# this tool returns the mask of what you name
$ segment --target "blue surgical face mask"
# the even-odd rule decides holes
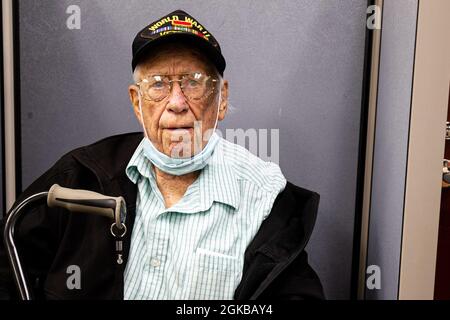
[[[143,146],[143,150],[145,157],[151,161],[153,165],[154,165],[162,171],[169,174],[178,176],[190,173],[203,169],[208,163],[216,147],[220,140],[220,137],[215,132],[218,121],[219,110],[221,101],[221,93],[222,81],[220,81],[219,97],[217,115],[214,127],[213,132],[203,150],[192,157],[184,158],[172,158],[161,152],[152,144],[147,133],[143,119],[144,119],[142,111],[142,98],[139,90],[139,104],[142,123],[145,135]],[[194,129],[194,135],[196,132]]]

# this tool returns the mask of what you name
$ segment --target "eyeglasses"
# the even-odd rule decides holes
[[[157,102],[161,101],[167,97],[170,93],[174,82],[178,82],[183,93],[186,98],[191,101],[197,101],[205,98],[212,94],[215,88],[215,85],[218,80],[205,74],[198,72],[191,73],[176,75],[153,75],[147,77],[137,84],[140,88],[144,99]],[[170,80],[169,77],[174,77],[176,76],[181,78],[177,80]]]

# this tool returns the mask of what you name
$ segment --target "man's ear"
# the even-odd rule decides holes
[[[130,85],[128,89],[129,93],[130,102],[131,102],[133,110],[137,119],[142,126],[142,122],[141,111],[139,105],[139,89],[136,85],[132,84],[134,85]]]
[[[219,108],[218,121],[222,121],[225,117],[226,113],[228,109],[228,81],[224,79],[223,84],[221,90],[221,102]]]

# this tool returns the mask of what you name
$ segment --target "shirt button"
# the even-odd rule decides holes
[[[160,260],[159,260],[155,258],[153,258],[152,260],[151,258],[150,264],[152,267],[156,267],[155,268],[160,266]]]

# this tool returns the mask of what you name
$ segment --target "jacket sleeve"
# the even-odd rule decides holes
[[[42,294],[42,287],[48,270],[54,257],[57,247],[58,239],[61,233],[62,222],[60,213],[60,210],[48,208],[44,200],[35,204],[31,204],[29,208],[25,208],[21,218],[17,222],[15,230],[15,242],[16,246],[26,278],[28,286],[34,294],[35,299],[39,299]],[[61,164],[65,161],[60,161],[30,185],[18,198],[14,204],[13,209],[25,199],[34,194],[46,191],[55,183],[67,186],[70,181],[71,172],[70,168],[64,169]],[[0,221],[0,229],[2,232],[2,241],[0,241],[0,300],[14,300],[20,298],[14,281],[12,269],[10,265],[4,241],[4,233],[6,221],[11,209],[5,217]]]
[[[273,288],[273,290],[276,294],[273,298],[277,300],[324,300],[325,296],[321,282],[318,276],[311,266],[309,265],[306,251],[302,251],[292,264],[285,270],[283,272]]]
[[[313,269],[308,262],[308,255],[304,248],[303,248],[286,269],[282,271],[278,278],[274,281],[273,286],[270,291],[274,299],[287,300],[300,300],[325,299],[324,291],[320,280],[317,274]],[[294,225],[303,225],[303,232],[300,231],[292,233],[304,238],[307,243],[313,231],[318,211],[320,196],[318,193],[309,191],[296,187],[295,190],[296,194],[295,197],[299,199],[303,199],[304,206],[301,207],[301,214],[297,216],[300,222]],[[290,239],[285,239],[287,243]]]

